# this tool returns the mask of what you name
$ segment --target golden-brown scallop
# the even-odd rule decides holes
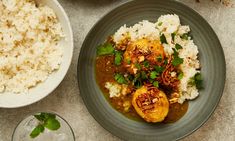
[[[169,109],[169,103],[167,98],[164,92],[161,91],[154,87],[142,86],[141,88],[137,89],[133,96],[132,100],[132,104],[136,111],[142,118],[148,122],[160,122],[164,120],[168,113]]]

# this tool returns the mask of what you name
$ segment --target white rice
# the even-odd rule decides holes
[[[29,89],[46,80],[51,73],[59,69],[61,63],[62,57],[62,48],[57,45],[64,35],[63,34],[61,26],[57,19],[56,15],[52,9],[46,6],[42,6],[36,7],[36,5],[33,1],[25,0],[1,0],[0,3],[0,93],[6,92],[21,93],[27,93]]]
[[[132,42],[142,38],[147,38],[151,40],[159,40],[161,34],[164,34],[167,40],[168,44],[163,44],[164,50],[167,56],[168,55],[172,55],[173,53],[173,48],[175,48],[175,44],[179,44],[184,48],[179,50],[179,57],[183,58],[184,60],[183,64],[180,65],[180,68],[184,74],[182,79],[180,81],[179,92],[180,90],[180,97],[178,101],[179,103],[183,103],[186,99],[192,99],[196,98],[199,94],[197,88],[194,86],[189,85],[189,82],[190,78],[194,76],[199,71],[197,70],[200,66],[198,58],[198,49],[196,45],[194,43],[192,39],[184,40],[180,38],[180,36],[186,33],[190,32],[190,30],[189,26],[183,25],[180,24],[180,20],[178,15],[172,14],[170,14],[166,15],[160,16],[156,23],[153,23],[146,20],[140,22],[131,27],[127,27],[126,25],[122,26],[114,35],[113,37],[116,44],[119,44],[122,40],[126,38],[130,38]],[[176,32],[175,41],[172,41],[172,37],[171,34]]]

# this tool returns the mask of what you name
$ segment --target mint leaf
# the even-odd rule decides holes
[[[43,132],[45,128],[44,127],[43,125],[39,125],[37,126],[36,126],[30,134],[30,137],[33,138],[37,137],[39,134]]]
[[[121,65],[122,57],[122,52],[117,51],[116,53],[115,51],[115,60],[114,58],[115,65]]]
[[[177,44],[176,43],[175,48],[178,50],[183,48],[181,45]]]
[[[164,43],[167,44],[167,42],[166,38],[164,34],[163,33],[160,37],[160,40],[163,45]]]
[[[115,75],[114,78],[119,84],[126,84],[127,82],[124,77],[124,76],[118,73],[118,74]]]
[[[53,131],[59,129],[60,128],[60,124],[58,120],[54,118],[51,118],[47,119],[47,120],[44,125],[46,128]]]
[[[97,50],[97,54],[98,56],[105,55],[110,55],[114,53],[114,49],[112,45],[113,44],[107,43],[104,44],[99,46],[98,46]]]

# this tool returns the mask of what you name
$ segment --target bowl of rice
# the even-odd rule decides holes
[[[0,107],[7,108],[13,108],[25,106],[36,102],[42,99],[52,92],[61,82],[65,76],[71,63],[73,52],[73,36],[71,26],[68,18],[65,12],[57,0],[35,0],[30,1],[26,0],[2,0],[0,3],[0,67]]]

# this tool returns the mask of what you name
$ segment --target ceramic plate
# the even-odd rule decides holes
[[[91,114],[97,121],[101,125],[107,130],[113,134],[125,140],[136,140],[134,141],[154,140],[163,141],[180,139],[188,135],[200,127],[208,119],[215,109],[222,95],[225,81],[225,59],[221,45],[215,33],[209,24],[197,13],[195,11],[179,2],[171,0],[140,0],[128,2],[116,8],[103,17],[91,30],[87,36],[83,44],[78,62],[78,77],[80,93],[86,106]],[[95,68],[96,46],[104,42],[107,36],[114,34],[117,29],[126,23],[129,26],[143,20],[149,20],[153,22],[157,20],[159,16],[166,14],[172,14],[174,13],[179,15],[182,24],[190,26],[193,39],[199,50],[200,61],[202,68],[201,72],[204,79],[204,89],[200,91],[200,95],[195,101],[190,101],[187,113],[177,122],[170,124],[152,124],[134,121],[125,117],[114,109],[111,106],[106,100],[98,86],[95,79]]]

